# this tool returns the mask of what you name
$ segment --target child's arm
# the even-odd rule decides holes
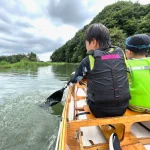
[[[71,77],[69,83],[71,82],[72,83],[77,83],[79,81],[83,79],[83,78],[89,70],[89,61],[88,57],[85,57],[81,62],[75,72]]]

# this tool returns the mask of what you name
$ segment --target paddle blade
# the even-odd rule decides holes
[[[47,108],[50,106],[56,105],[58,103],[62,100],[63,94],[65,88],[62,88],[62,89],[55,92],[47,98],[47,100],[41,104],[39,106],[46,109]]]
[[[64,91],[64,88],[55,92],[51,95],[48,97],[46,102],[49,102],[49,105],[52,106],[60,102],[62,99]]]
[[[62,88],[62,89],[55,92],[47,98],[46,102],[43,103],[42,106],[47,106],[45,107],[50,106],[51,106],[55,105],[61,101],[63,96],[63,91],[64,93],[65,88]]]

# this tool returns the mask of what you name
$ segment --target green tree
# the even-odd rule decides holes
[[[37,55],[34,53],[32,52],[27,54],[27,58],[31,61],[38,61]]]
[[[51,59],[51,60],[55,62],[64,61],[69,63],[72,62],[80,62],[86,55],[85,43],[84,38],[84,34],[89,25],[93,23],[101,23],[105,25],[110,31],[112,42],[112,44],[120,47],[124,50],[125,46],[124,42],[127,36],[130,36],[139,33],[145,33],[150,34],[150,4],[146,5],[142,5],[138,3],[134,3],[125,1],[120,1],[105,7],[98,15],[94,17],[90,24],[89,24],[85,26],[76,33],[74,37],[66,42],[63,46],[59,48],[52,54]]]
[[[117,28],[112,28],[114,29],[110,29],[110,33],[111,37],[112,45],[117,46],[118,46],[124,50],[125,48],[125,41],[126,37],[125,33],[122,32],[124,31]]]

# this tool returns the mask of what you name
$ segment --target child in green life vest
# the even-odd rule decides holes
[[[150,38],[148,35],[144,34],[138,34],[127,38],[126,41],[126,51],[125,51],[127,59],[128,59],[127,62],[130,73],[130,80],[129,78],[130,86],[131,99],[129,102],[129,108],[132,110],[140,112],[145,112],[150,113],[150,57],[146,57],[147,53],[148,54],[150,46]]]

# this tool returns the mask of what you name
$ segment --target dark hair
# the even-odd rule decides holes
[[[125,44],[126,44],[126,48],[131,51],[135,54],[146,55],[144,54],[148,53],[148,51],[150,47],[150,37],[148,35],[144,34],[138,34],[127,38]]]
[[[97,23],[93,23],[95,24],[90,25],[88,29],[86,30],[85,35],[85,40],[86,40],[90,43],[93,39],[97,39],[95,40],[98,41],[101,49],[107,49],[111,47],[112,46],[111,43],[109,31],[103,24]]]

